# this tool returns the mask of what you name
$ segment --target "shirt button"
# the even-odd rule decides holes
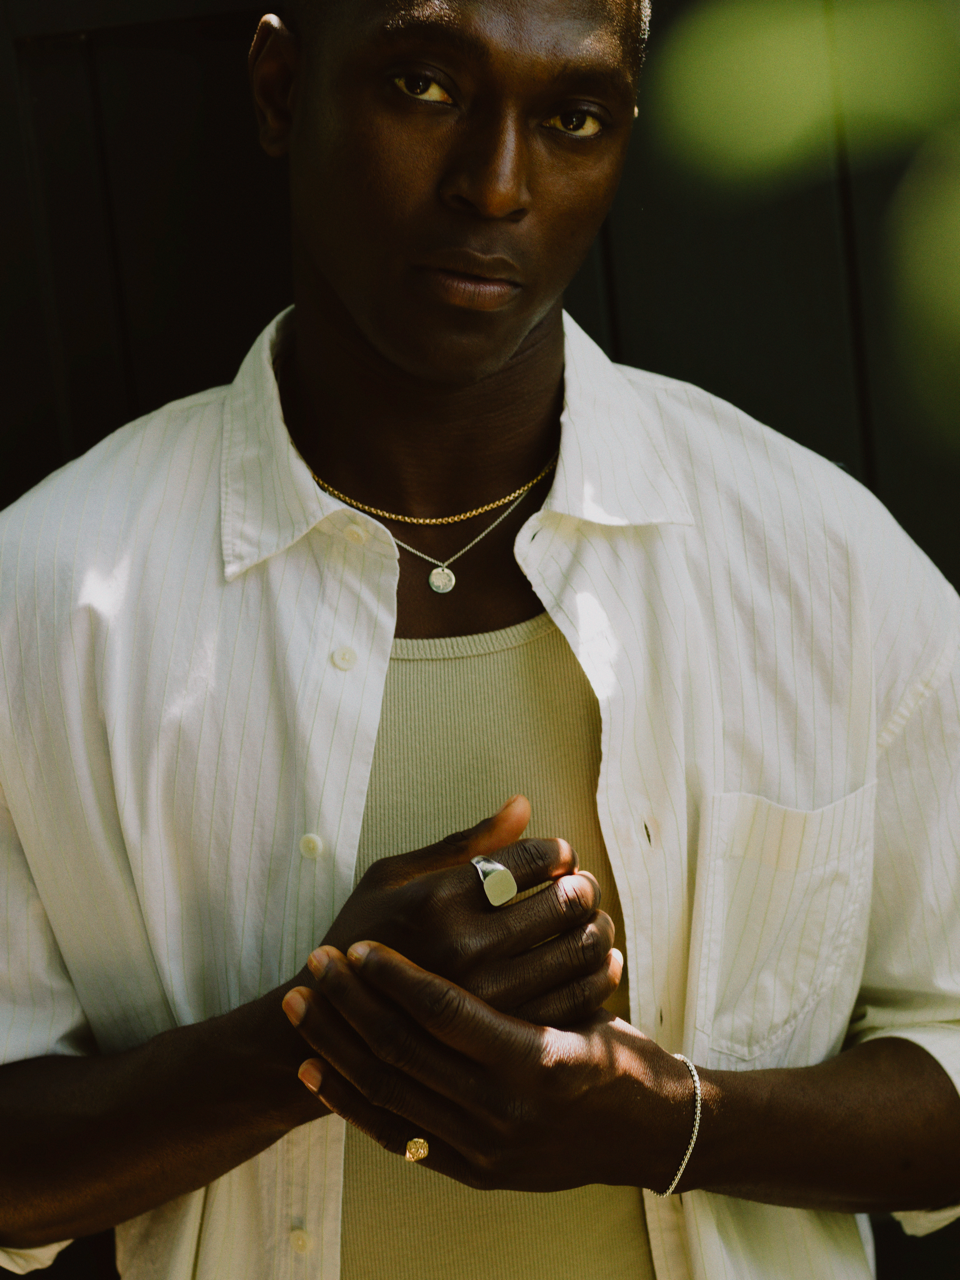
[[[357,654],[350,648],[345,646],[337,649],[333,652],[332,657],[333,664],[339,669],[343,671],[349,671],[355,666],[357,659]]]
[[[344,536],[352,543],[359,546],[364,544],[368,539],[368,533],[360,524],[354,523],[347,526],[344,531]]]
[[[290,1232],[290,1242],[292,1250],[297,1254],[302,1255],[306,1254],[311,1250],[313,1242],[310,1234],[301,1229],[296,1229]]]
[[[309,833],[302,836],[299,842],[299,850],[304,857],[314,859],[318,857],[323,851],[323,841],[317,834]]]

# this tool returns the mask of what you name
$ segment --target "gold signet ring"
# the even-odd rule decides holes
[[[429,1153],[429,1146],[427,1141],[422,1138],[413,1138],[406,1145],[405,1157],[408,1162],[417,1162],[427,1157]]]
[[[512,899],[518,893],[518,887],[513,875],[506,866],[496,860],[477,855],[470,860],[477,869],[487,898],[491,905],[498,907]]]

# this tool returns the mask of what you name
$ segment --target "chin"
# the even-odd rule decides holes
[[[485,323],[455,324],[418,327],[412,324],[400,332],[393,329],[367,331],[367,340],[393,365],[419,381],[452,387],[476,384],[502,371],[543,325],[546,318],[562,305],[558,301],[536,315],[520,317],[498,317],[498,323],[490,323],[491,317],[484,317]]]

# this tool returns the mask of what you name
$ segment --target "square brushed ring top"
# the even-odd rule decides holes
[[[514,876],[506,866],[496,860],[478,855],[470,860],[477,869],[488,901],[495,907],[501,906],[517,895],[518,889]]]

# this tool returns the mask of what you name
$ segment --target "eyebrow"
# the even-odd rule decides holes
[[[378,42],[390,46],[419,40],[489,65],[491,59],[490,50],[483,40],[460,27],[439,17],[418,16],[416,12],[407,11],[393,16],[380,27],[376,37]],[[582,60],[568,58],[563,64],[556,79],[586,81],[607,85],[613,84],[617,90],[633,96],[633,87],[629,76],[622,67],[603,58],[592,56]]]

